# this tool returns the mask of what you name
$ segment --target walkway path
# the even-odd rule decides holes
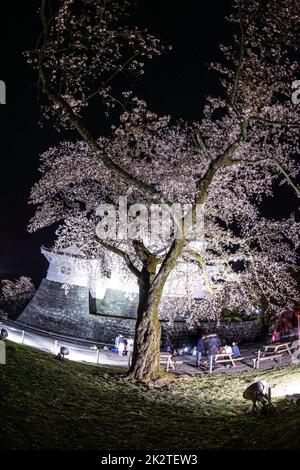
[[[188,356],[181,356],[173,358],[183,363],[175,364],[176,370],[179,374],[207,374],[209,373],[208,369],[201,365],[200,368],[196,366],[196,358],[190,355]],[[244,362],[237,362],[235,367],[227,367],[222,364],[214,365],[213,374],[230,374],[235,373],[248,372],[253,370],[253,364],[251,359]],[[259,349],[263,350],[263,346],[265,343],[260,342],[256,343],[251,343],[240,346],[240,350],[243,357],[256,357]],[[271,369],[279,365],[273,361],[266,361],[261,363],[260,370],[264,370]],[[291,357],[287,354],[283,354],[281,362],[281,365],[291,364]]]
[[[126,356],[120,356],[108,349],[111,345],[100,343],[95,344],[91,341],[86,341],[75,338],[67,337],[44,331],[31,328],[10,320],[0,319],[0,329],[5,328],[8,333],[8,340],[18,343],[23,344],[57,355],[61,347],[64,346],[68,348],[69,354],[66,359],[78,362],[95,364],[125,368],[128,366],[128,361]],[[195,362],[196,358],[190,355],[188,356],[175,356],[174,359],[182,363],[176,364],[176,373],[183,374],[207,374],[208,370],[203,367],[197,367]],[[247,364],[242,362],[238,362],[236,367],[232,367],[228,368],[221,364],[214,367],[213,373],[216,374],[240,373],[240,372],[253,370],[252,365],[252,361],[247,361]],[[242,357],[256,356],[258,350],[263,348],[263,343],[252,343],[240,346]],[[261,369],[272,369],[278,365],[273,361],[266,361],[261,364]],[[291,364],[291,356],[284,354],[282,358],[282,365]]]
[[[104,343],[100,344],[96,344],[92,342],[78,340],[75,338],[68,338],[58,335],[26,327],[23,325],[7,320],[0,320],[0,329],[5,328],[8,333],[8,340],[21,344],[23,344],[57,355],[61,347],[64,346],[68,348],[69,354],[66,358],[73,361],[91,363],[112,366],[127,367],[127,358],[119,356],[119,355],[103,348],[106,347]]]

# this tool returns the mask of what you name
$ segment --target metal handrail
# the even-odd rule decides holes
[[[13,324],[14,325],[21,327],[25,330],[30,330],[34,332],[42,333],[44,335],[54,339],[58,338],[59,339],[63,339],[67,341],[74,341],[80,344],[80,343],[93,345],[110,346],[114,346],[114,344],[112,343],[100,341],[85,340],[80,338],[78,338],[71,336],[67,336],[59,334],[45,330],[40,329],[35,327],[29,326],[20,322],[15,321],[7,319],[3,319],[4,322]],[[0,319],[0,324],[1,322],[1,317]]]

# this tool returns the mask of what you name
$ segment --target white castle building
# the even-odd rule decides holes
[[[42,247],[41,251],[48,261],[49,265],[46,279],[63,285],[67,283],[71,286],[77,286],[89,289],[91,296],[99,300],[103,300],[107,290],[114,290],[134,294],[138,294],[138,285],[134,278],[125,282],[120,277],[117,270],[112,270],[109,276],[103,276],[98,261],[94,259],[87,259],[81,254],[79,250],[72,248],[67,249],[62,253],[55,253],[48,249]],[[170,275],[165,288],[168,294],[172,297],[177,297],[184,296],[188,287],[193,289],[193,298],[203,298],[205,294],[202,277],[194,264],[185,262],[179,264],[179,267],[174,269]]]
[[[125,281],[121,279],[117,269],[113,269],[105,275],[101,270],[97,260],[87,259],[77,250],[73,248],[67,249],[60,253],[55,252],[43,247],[41,251],[48,261],[49,265],[46,278],[42,282],[34,297],[17,320],[21,323],[47,330],[80,338],[111,342],[116,334],[133,335],[134,331],[138,296],[138,286],[134,277]],[[194,297],[199,299],[205,296],[203,280],[194,263],[182,263],[171,274],[165,288],[165,292],[169,300],[183,296],[188,288]],[[161,313],[161,321],[163,328],[167,329],[168,319]],[[180,311],[174,321],[183,326],[184,322],[180,317]]]
[[[127,280],[122,279],[118,273],[117,266],[111,268],[105,273],[100,269],[97,260],[88,260],[79,252],[71,248],[61,253],[57,253],[42,247],[41,252],[49,262],[49,266],[46,278],[42,280],[41,284],[34,297],[17,320],[25,325],[60,334],[79,338],[92,340],[96,343],[113,343],[116,335],[121,334],[127,337],[133,337],[135,329],[138,294],[137,284],[134,278]],[[174,311],[178,309],[176,300],[184,295],[188,288],[191,297],[201,300],[206,295],[203,285],[203,280],[195,264],[186,262],[179,264],[170,276],[164,291],[170,305],[174,299]],[[222,323],[202,321],[200,326],[208,331],[218,331],[223,337],[233,341],[252,341],[260,336],[260,324],[255,320],[250,322]],[[163,343],[167,338],[180,344],[194,344],[197,336],[197,327],[192,331],[177,310],[174,321],[170,322],[168,315],[164,315],[164,303],[163,301],[160,315]],[[63,288],[67,281],[69,288]]]

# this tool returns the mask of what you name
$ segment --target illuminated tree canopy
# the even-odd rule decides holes
[[[57,249],[75,245],[86,254],[121,266],[122,276],[135,276],[139,286],[139,302],[133,360],[128,376],[139,381],[154,379],[160,376],[159,359],[160,336],[159,309],[167,279],[180,261],[192,262],[203,275],[207,296],[192,309],[189,288],[185,297],[178,298],[178,307],[192,323],[202,317],[219,318],[223,307],[236,307],[247,311],[264,298],[268,308],[278,311],[285,305],[292,307],[299,299],[292,273],[296,266],[299,241],[299,225],[293,214],[283,220],[271,220],[263,214],[263,198],[272,198],[278,184],[287,184],[298,198],[300,107],[291,102],[291,87],[300,68],[294,54],[299,42],[300,8],[298,0],[233,0],[232,15],[227,19],[237,28],[230,45],[221,45],[223,60],[210,66],[219,77],[220,85],[215,96],[208,96],[200,122],[175,122],[168,116],[159,116],[149,110],[147,104],[127,91],[117,98],[114,94],[113,81],[118,73],[143,74],[145,60],[161,54],[165,49],[157,38],[145,31],[123,26],[128,3],[66,0],[49,22],[45,1],[40,2],[43,35],[37,52],[28,53],[28,60],[38,68],[42,87],[49,100],[43,117],[54,119],[57,127],[67,127],[77,132],[76,137],[47,150],[41,157],[41,178],[32,190],[31,202],[38,206],[29,228],[33,231],[60,221],[57,236]],[[137,230],[136,237],[127,238],[99,237],[96,227],[104,216],[96,209],[102,204],[118,205],[119,196],[126,196],[129,204],[143,204],[150,211],[152,205],[157,203],[170,222],[163,236],[152,238]],[[109,112],[119,105],[122,110],[109,135],[93,137],[89,129],[87,116],[93,113],[92,102],[100,97]],[[174,203],[183,208],[182,212],[174,212]],[[130,215],[132,221],[141,214]]]

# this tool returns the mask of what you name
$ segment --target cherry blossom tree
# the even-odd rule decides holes
[[[15,281],[6,280],[2,280],[1,283],[1,293],[4,298],[8,299],[12,297],[15,297],[19,295],[25,295],[23,294],[33,295],[35,291],[35,289],[31,279],[29,277],[25,276],[21,276],[20,278],[15,280]]]
[[[43,34],[36,56],[29,53],[29,60],[38,66],[42,87],[49,100],[46,116],[52,113],[58,126],[67,126],[77,132],[79,140],[61,143],[43,154],[41,167],[42,177],[33,190],[31,201],[39,206],[31,225],[32,230],[60,221],[57,246],[74,243],[86,253],[91,252],[100,259],[108,256],[112,262],[119,257],[130,274],[138,280],[139,294],[134,352],[129,377],[138,380],[150,380],[160,376],[159,358],[160,342],[159,308],[169,276],[181,261],[192,261],[203,275],[208,297],[187,310],[193,322],[209,308],[212,316],[218,316],[225,305],[246,308],[257,303],[262,295],[274,309],[297,301],[297,291],[289,270],[296,265],[296,252],[299,242],[299,225],[292,216],[284,221],[267,220],[262,214],[262,202],[265,197],[272,197],[277,184],[288,184],[298,198],[300,194],[297,184],[299,143],[300,109],[291,102],[291,87],[299,68],[294,54],[299,42],[300,6],[297,0],[233,0],[233,14],[228,18],[237,28],[231,44],[221,46],[224,58],[210,67],[219,74],[222,89],[217,96],[208,96],[202,118],[198,123],[173,123],[169,117],[159,117],[148,109],[146,103],[125,93],[119,103],[125,110],[109,136],[93,137],[85,121],[91,99],[101,95],[110,107],[117,101],[108,87],[116,73],[125,71],[139,73],[143,70],[143,59],[161,53],[161,44],[148,33],[117,26],[127,2],[84,2],[65,0],[58,12],[51,20],[47,20],[46,1],[41,2]],[[137,231],[136,237],[102,237],[96,228],[104,215],[95,209],[102,204],[116,204],[120,195],[126,195],[130,204],[138,202],[149,208],[156,202],[171,218],[171,228],[165,236],[154,239]],[[181,213],[174,210],[174,202],[184,208]],[[127,55],[132,46],[135,53]],[[211,265],[214,273],[208,274]]]
[[[18,314],[23,310],[25,306],[33,296],[35,292],[35,288],[31,278],[26,276],[22,276],[14,281],[8,280],[2,280],[0,284],[0,303],[6,312],[14,314]]]

